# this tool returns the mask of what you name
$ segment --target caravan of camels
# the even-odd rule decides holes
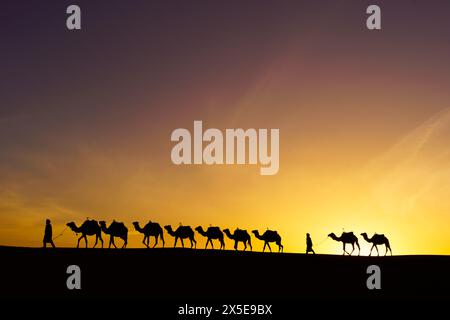
[[[78,248],[82,239],[84,239],[86,247],[88,247],[87,236],[95,236],[94,249],[100,239],[102,249],[103,245],[102,232],[110,236],[109,247],[113,246],[117,248],[114,239],[119,237],[123,242],[122,248],[126,248],[128,240],[128,229],[124,223],[114,221],[107,227],[106,222],[86,219],[81,226],[77,226],[74,222],[67,223],[67,227],[77,234],[81,233],[81,237],[78,238],[77,247]],[[202,226],[194,228],[200,235],[207,238],[205,248],[207,250],[209,243],[214,250],[213,240],[217,240],[220,244],[220,249],[225,249],[224,234],[231,240],[234,241],[234,249],[238,251],[238,245],[241,241],[244,246],[244,252],[248,245],[252,251],[251,237],[247,230],[236,228],[232,234],[229,229],[222,230],[217,226],[211,226],[204,230]],[[152,248],[158,244],[158,239],[160,239],[163,247],[165,246],[164,233],[163,228],[156,222],[149,221],[145,226],[141,227],[138,221],[132,223],[136,231],[144,235],[142,243],[148,248],[150,248],[150,237],[154,237],[155,241]],[[179,239],[184,249],[184,240],[189,238],[190,244],[190,248],[196,248],[195,232],[193,228],[189,226],[180,225],[175,231],[169,224],[163,227],[169,235],[174,238],[174,246],[175,248]],[[328,237],[338,242],[342,242],[343,248],[343,255],[347,254],[351,256],[357,246],[359,256],[360,248],[357,236],[352,232],[344,232],[338,237],[333,233],[329,233]],[[270,244],[274,242],[278,247],[278,252],[283,252],[283,246],[281,242],[281,237],[277,231],[267,229],[262,235],[258,230],[253,230],[252,232],[256,238],[264,242],[263,253],[268,246],[269,251],[272,252]],[[378,245],[385,246],[385,256],[389,251],[392,256],[392,252],[389,241],[385,235],[381,234],[374,234],[370,239],[366,233],[360,233],[365,241],[372,244],[369,256],[375,248],[379,256]],[[352,246],[352,251],[348,252],[346,248],[347,243]]]

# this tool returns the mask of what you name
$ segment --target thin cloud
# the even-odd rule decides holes
[[[372,198],[381,209],[388,213],[401,213],[405,214],[416,209],[420,201],[433,199],[437,200],[442,197],[450,182],[450,170],[448,166],[450,162],[450,149],[447,142],[450,135],[450,109],[446,108],[423,123],[409,133],[383,155],[373,160],[362,172],[364,179],[373,181]]]

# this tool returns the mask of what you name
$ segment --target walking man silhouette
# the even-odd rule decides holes
[[[48,219],[46,219],[46,223],[43,242],[43,247],[45,248],[47,247],[47,243],[51,244],[52,247],[55,248],[52,237],[52,228],[51,221]]]
[[[312,252],[314,255],[315,253],[312,247],[313,247],[313,244],[309,233],[307,233],[306,236],[306,246],[307,246],[306,250],[306,254],[309,254],[307,253]]]

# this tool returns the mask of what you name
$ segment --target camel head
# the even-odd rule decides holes
[[[174,237],[176,237],[176,232],[174,232],[171,226],[172,225],[167,225],[163,227],[165,228],[163,229],[166,229],[168,234]]]
[[[203,230],[202,226],[197,226],[195,229],[196,231],[200,233],[204,231]]]
[[[99,221],[99,225],[101,229],[104,233],[109,234],[110,232],[109,228],[106,226],[106,222],[104,221]],[[115,223],[115,221],[112,222]]]
[[[133,225],[136,231],[141,233],[145,233],[145,230],[140,227],[139,222],[135,221],[136,222],[132,222]]]
[[[77,229],[78,229],[75,223],[76,222],[70,222],[65,225],[68,227],[78,235],[78,233]]]
[[[361,235],[367,242],[371,242],[371,241],[373,238],[374,237],[370,238],[368,237],[367,233],[363,232],[365,233],[361,233]]]
[[[328,237],[332,238],[336,238],[336,235],[334,233],[330,233],[329,235],[328,233]]]
[[[224,235],[226,235],[231,239],[232,239],[234,238],[234,234],[231,234],[230,229],[227,228],[222,231],[226,234]]]
[[[252,232],[256,238],[261,240],[265,240],[264,237],[265,239],[265,235],[260,235],[258,230],[252,230]],[[247,233],[246,230],[245,232]]]
[[[68,227],[72,230],[78,229],[75,223],[76,222],[70,222],[66,224],[67,226]]]

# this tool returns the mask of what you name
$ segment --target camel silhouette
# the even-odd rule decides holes
[[[167,224],[164,228],[167,230],[168,234],[175,238],[174,246],[175,248],[178,240],[179,239],[180,239],[182,244],[183,249],[184,247],[184,243],[183,239],[189,238],[191,245],[191,249],[195,243],[195,249],[196,247],[196,241],[194,237],[194,232],[190,226],[184,226],[180,225],[175,231],[176,232],[173,231],[171,226]]]
[[[165,244],[165,243],[163,235],[163,230],[161,226],[157,223],[154,223],[150,221],[142,228],[140,227],[139,222],[133,222],[133,226],[135,227],[135,230],[139,232],[144,234],[143,243],[148,249],[149,247],[150,237],[155,237],[155,242],[153,246],[153,248],[157,245],[158,241],[158,237],[160,237],[164,248]]]
[[[127,244],[128,232],[128,228],[121,222],[116,222],[114,219],[113,221],[108,228],[105,221],[100,221],[99,224],[101,228],[102,231],[106,234],[110,236],[110,239],[108,248],[111,248],[111,243],[116,249],[117,247],[114,241],[114,237],[118,237],[122,239],[124,242],[122,248],[126,248]]]
[[[334,233],[331,233],[327,236],[329,237],[336,241],[339,241],[343,243],[343,251],[344,249],[343,256],[346,253],[350,255],[352,254],[355,248],[355,243],[358,248],[358,254],[359,256],[360,247],[358,242],[358,238],[352,233],[354,232],[343,232],[341,236],[337,237]],[[345,249],[347,243],[352,245],[352,249],[351,253],[348,253]]]
[[[386,256],[389,249],[391,255],[392,257],[392,252],[389,241],[385,235],[383,234],[376,234],[376,233],[371,237],[373,238],[368,238],[367,233],[361,233],[361,236],[368,242],[373,244],[371,248],[369,256],[371,255],[373,249],[374,247],[377,251],[378,257],[379,255],[379,251],[377,247],[379,245],[385,245],[386,250],[385,252],[385,256]]]
[[[251,238],[247,231],[248,230],[243,230],[238,228],[233,232],[235,233],[231,234],[229,229],[225,229],[222,231],[226,234],[229,239],[234,240],[235,244],[234,245],[234,249],[237,250],[238,244],[238,242],[243,242],[244,246],[244,251],[245,251],[247,247],[247,243],[249,244],[250,248],[251,252],[252,251]]]
[[[198,232],[198,233],[205,237],[207,237],[207,241],[205,246],[205,250],[210,242],[211,244],[212,249],[214,249],[212,240],[214,239],[218,239],[220,243],[220,249],[224,249],[225,248],[223,231],[221,231],[219,227],[216,227],[210,226],[205,232],[201,226],[199,226],[194,229]]]
[[[253,230],[252,232],[255,236],[258,239],[264,241],[263,253],[264,252],[267,245],[271,253],[272,251],[270,246],[270,242],[274,242],[278,245],[279,249],[278,253],[283,251],[283,246],[281,243],[281,237],[277,232],[277,231],[270,230],[266,230],[263,235],[259,234],[258,230]]]
[[[88,245],[87,236],[91,236],[95,235],[96,237],[95,243],[93,247],[95,248],[99,239],[101,243],[103,249],[103,240],[101,236],[101,230],[100,226],[96,220],[91,220],[87,219],[87,220],[83,222],[83,223],[79,228],[74,222],[70,222],[66,225],[74,232],[78,235],[78,233],[81,233],[82,235],[78,240],[77,244],[77,248],[79,248],[79,244],[81,239],[85,238],[86,247],[87,249]]]

